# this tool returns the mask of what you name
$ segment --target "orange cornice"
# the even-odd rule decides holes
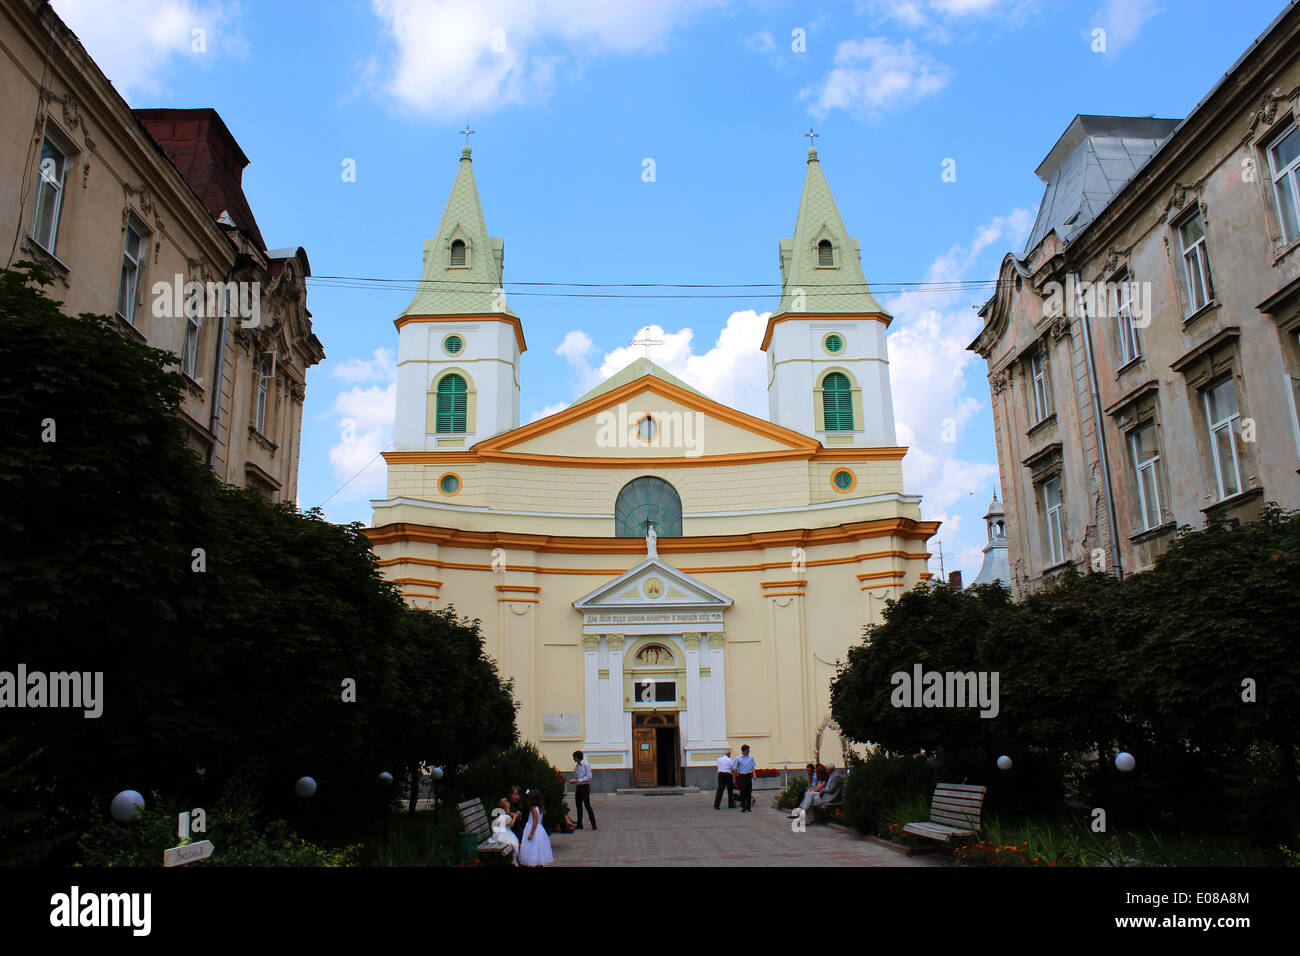
[[[456,322],[479,321],[501,321],[513,327],[519,352],[523,354],[527,349],[519,317],[502,313],[470,313],[466,314],[403,314],[393,321],[399,331],[405,324],[419,322]]]
[[[576,421],[628,401],[648,391],[653,391],[680,404],[795,449],[814,451],[821,447],[819,442],[802,434],[729,407],[652,375],[648,374],[555,414],[480,442],[472,449],[479,452],[500,451],[564,427]]]
[[[820,567],[858,563],[864,561],[883,559],[896,559],[904,561],[927,560],[932,556],[930,552],[911,553],[897,549],[859,553],[841,557],[806,560],[806,567]],[[407,556],[403,557],[378,559],[376,563],[382,567],[394,567],[406,564],[435,567],[440,569],[495,572],[493,565],[489,563],[460,562]],[[785,560],[762,562],[742,565],[682,566],[676,569],[683,573],[694,575],[724,573],[740,573],[763,572],[775,569],[788,569],[790,561]],[[577,575],[595,575],[611,578],[626,572],[629,568],[603,568],[526,565],[514,565],[512,570],[540,574]],[[898,576],[906,576],[906,571],[889,572]]]
[[[390,464],[445,464],[495,462],[546,467],[629,469],[695,467],[762,464],[779,461],[808,460],[829,462],[902,460],[907,451],[906,447],[784,449],[771,451],[732,453],[711,456],[633,457],[564,456],[482,449],[478,446],[468,451],[405,451],[383,452],[383,458]]]
[[[819,546],[885,537],[925,541],[937,532],[940,523],[900,518],[848,523],[828,528],[787,530],[731,535],[713,535],[658,539],[658,551],[665,553],[692,553]],[[598,554],[644,554],[645,542],[639,538],[540,535],[514,532],[476,532],[409,523],[393,523],[365,531],[373,546],[403,542],[421,542],[456,548],[475,549],[510,548],[541,553]],[[788,561],[770,566],[788,566]]]
[[[883,322],[887,328],[893,318],[885,313],[854,313],[786,312],[772,315],[768,320],[761,346],[761,351],[768,351],[775,325],[781,322],[792,320],[873,320]]]

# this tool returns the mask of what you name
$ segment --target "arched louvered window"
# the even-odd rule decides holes
[[[818,265],[824,267],[833,266],[833,249],[830,241],[823,239],[818,244]]]
[[[450,253],[450,265],[453,267],[462,267],[466,265],[466,245],[463,240],[457,239],[451,244]]]
[[[456,374],[449,374],[440,379],[437,385],[436,400],[436,413],[435,432],[440,433],[458,433],[466,431],[467,386],[464,378]]]
[[[838,372],[833,372],[824,378],[822,395],[825,426],[827,431],[850,431],[854,429],[851,385],[847,376]]]
[[[682,507],[680,497],[671,484],[660,478],[652,476],[644,476],[633,480],[623,487],[617,498],[615,506],[616,537],[645,537],[649,523],[653,523],[657,536],[666,537],[678,537],[682,535]]]

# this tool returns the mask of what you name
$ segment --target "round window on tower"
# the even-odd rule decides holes
[[[658,426],[656,421],[651,415],[646,414],[639,419],[637,425],[637,433],[640,440],[648,444],[655,438],[658,430]]]
[[[822,345],[826,352],[833,355],[837,355],[843,351],[845,346],[845,341],[841,334],[832,332],[826,335],[823,340]]]
[[[856,475],[850,470],[841,468],[834,471],[831,477],[831,483],[833,488],[840,493],[846,493],[853,490],[856,486]]]
[[[439,490],[446,496],[453,496],[458,493],[461,488],[461,480],[458,475],[451,473],[446,473],[441,476],[438,483]]]
[[[462,337],[458,334],[451,334],[444,337],[443,344],[444,351],[451,355],[456,355],[463,351],[465,343]]]

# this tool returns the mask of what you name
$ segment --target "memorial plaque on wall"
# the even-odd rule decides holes
[[[580,713],[545,713],[543,717],[543,737],[578,737],[580,733]]]

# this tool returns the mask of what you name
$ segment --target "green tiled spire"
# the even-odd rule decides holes
[[[435,238],[425,241],[423,270],[419,290],[402,315],[502,313],[516,315],[508,306],[504,307],[496,291],[502,287],[504,251],[503,239],[489,237],[472,170],[471,147],[465,146],[462,151],[459,168]],[[458,239],[465,243],[465,266],[451,265],[452,244]]]
[[[783,290],[777,313],[888,313],[881,307],[868,287],[861,265],[858,241],[848,235],[818,160],[816,148],[808,150],[807,171],[793,238],[780,240],[780,249]],[[831,243],[833,256],[831,268],[819,265],[818,244],[824,239]],[[804,293],[803,306],[797,304],[795,292],[801,288]]]

